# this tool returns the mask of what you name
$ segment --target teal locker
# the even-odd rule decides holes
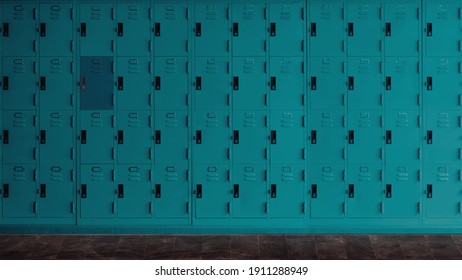
[[[306,30],[304,15],[305,14],[303,2],[297,2],[293,3],[270,3],[269,19],[270,21],[269,27],[270,56],[282,56],[286,57],[295,56],[302,56],[304,52],[304,34]]]
[[[267,47],[266,14],[266,3],[244,3],[246,4],[237,3],[232,5],[232,42],[233,46],[232,51],[233,56],[251,56],[255,57],[260,56],[265,56]]]
[[[270,60],[270,105],[273,110],[303,110],[306,91],[304,85],[304,63],[302,58],[290,58],[272,57]]]
[[[309,136],[307,157],[310,163],[318,163],[331,164],[344,162],[346,143],[345,137],[346,133],[345,123],[345,116],[343,111],[326,112],[312,111],[310,114],[309,121],[308,138]]]
[[[185,218],[189,217],[189,200],[190,196],[189,185],[189,173],[187,167],[184,165],[173,165],[164,164],[160,165],[156,165],[154,179],[155,177],[154,191],[153,214],[155,218]]]
[[[272,111],[269,119],[270,133],[269,137],[270,143],[271,162],[279,164],[285,163],[296,164],[303,164],[305,159],[305,140],[304,117],[303,112],[299,111],[290,112],[280,111]]]
[[[117,218],[150,218],[152,215],[152,205],[151,166],[149,165],[125,164],[127,165],[117,165],[117,180],[116,184],[117,208]]]
[[[310,20],[308,24],[309,31],[308,34],[310,37],[310,55],[313,57],[330,57],[341,56],[343,57],[345,49],[345,40],[344,3],[331,1],[309,1]]]
[[[154,6],[154,52],[156,56],[187,56],[189,49],[188,30],[189,10],[188,3],[179,3],[169,2],[167,3],[155,3]]]
[[[461,97],[461,93],[460,89],[461,85],[461,59],[458,57],[432,57],[430,58],[426,58],[425,65],[424,83],[425,87],[425,102],[427,110],[456,110],[460,108]]]
[[[347,149],[347,156],[349,164],[366,162],[371,163],[380,163],[382,156],[382,146],[384,142],[383,137],[381,111],[350,111],[348,114],[348,127],[347,140],[348,144]]]
[[[419,164],[416,162],[410,163],[394,161],[387,163],[385,170],[385,181],[384,192],[385,196],[384,203],[384,218],[415,218],[419,217],[420,209],[420,197],[421,189]]]
[[[36,55],[38,39],[37,28],[38,6],[34,4],[29,4],[19,3],[15,4],[11,3],[3,4],[3,56],[34,56]]]
[[[80,136],[80,159],[81,163],[112,163],[114,158],[114,120],[113,111],[81,111],[80,116],[80,129],[81,127]]]
[[[119,164],[138,163],[148,164],[151,162],[152,148],[151,116],[149,111],[138,111],[134,112],[130,111],[119,111],[117,118],[117,144],[118,162]]]
[[[196,58],[196,76],[194,84],[195,86],[195,104],[196,110],[227,110],[229,107],[231,88],[230,66],[228,58],[222,57],[223,58],[216,57],[214,58]]]
[[[229,166],[223,165],[216,165],[210,164],[208,165],[196,165],[194,168],[194,191],[193,195],[195,199],[195,219],[214,218],[230,218],[230,197]]]
[[[270,183],[269,190],[269,197],[268,216],[271,218],[301,218],[304,216],[305,200],[305,173],[304,166],[289,164],[273,164],[271,167]]]
[[[459,218],[460,216],[460,167],[459,165],[436,163],[426,164],[424,171],[426,175],[426,177],[423,188],[424,190],[422,194],[427,218]]]
[[[233,62],[233,110],[266,110],[267,106],[267,92],[268,88],[267,67],[267,62],[265,58],[249,57],[234,57]]]
[[[194,28],[195,38],[195,52],[196,56],[228,56],[230,49],[230,35],[229,8],[227,3],[195,3],[195,24]]]
[[[308,192],[311,200],[310,204],[311,210],[311,218],[315,219],[338,218],[343,218],[345,215],[345,182],[344,178],[345,174],[345,167],[342,165],[335,165],[326,164],[322,165],[310,165],[308,171],[309,184],[308,185]]]
[[[189,65],[187,57],[164,57],[160,58],[156,58],[154,63],[155,69],[155,79],[154,83],[155,95],[155,110],[186,110],[188,107],[189,94],[189,89],[188,85],[189,81]]]
[[[231,139],[229,119],[229,113],[224,111],[219,112],[196,112],[196,116],[193,120],[194,124],[193,129],[193,159],[195,164],[203,164],[212,163],[223,164],[228,162],[229,158]]]
[[[35,162],[37,154],[36,139],[37,135],[36,126],[36,116],[34,111],[26,111],[22,112],[16,111],[3,111],[3,163],[31,163]]]
[[[98,164],[92,165],[82,164],[80,167],[80,188],[78,193],[80,197],[80,218],[86,219],[87,218],[110,218],[114,217],[115,209],[115,203],[114,174],[114,170],[113,165],[105,164]]]
[[[189,156],[189,142],[188,115],[187,111],[157,111],[155,115],[155,128],[154,141],[155,145],[154,158],[156,164],[180,164],[182,165],[187,164]]]
[[[75,204],[74,206],[75,192],[75,172],[71,161],[70,163],[52,163],[40,164],[40,169],[38,191],[38,216],[41,218],[70,218],[74,216],[74,212]]]
[[[416,2],[407,2],[401,1],[398,3],[384,3],[385,19],[384,17],[385,25],[385,35],[384,39],[386,56],[418,56],[420,50],[419,46],[420,42],[420,4]]]
[[[383,45],[383,41],[382,34],[383,36],[382,15],[382,10],[381,3],[348,3],[347,14],[347,18],[348,56],[381,56]]]
[[[232,193],[233,218],[262,218],[266,217],[267,199],[267,172],[266,165],[259,165],[243,164],[241,165],[233,165],[233,169],[232,178],[233,178]]]
[[[460,162],[461,156],[461,151],[460,142],[462,138],[461,123],[461,116],[459,111],[427,111],[427,119],[425,135],[425,147],[424,154],[427,161],[432,162],[456,163]]]
[[[150,56],[151,50],[151,17],[150,13],[151,9],[150,4],[144,4],[134,3],[126,4],[118,3],[117,8],[117,54],[119,56]]]
[[[42,57],[40,60],[40,74],[39,81],[40,109],[45,110],[56,110],[60,111],[65,110],[72,110],[74,103],[75,82],[74,81],[75,68],[74,63],[71,57]]]
[[[381,165],[377,164],[349,164],[347,171],[347,183],[346,187],[347,191],[347,200],[346,204],[348,217],[353,218],[377,218],[382,216],[382,174]]]
[[[118,110],[150,110],[151,106],[151,90],[152,86],[151,69],[151,62],[149,58],[137,57],[119,57],[117,60],[117,106]]]
[[[348,77],[347,81],[348,89],[348,110],[381,110],[381,105],[382,93],[384,89],[383,85],[382,70],[382,63],[381,58],[373,57],[365,58],[367,57],[350,57],[348,60]]]
[[[233,116],[233,133],[232,140],[233,144],[232,148],[233,152],[233,164],[265,164],[266,160],[266,155],[268,147],[267,145],[268,133],[266,124],[267,120],[266,112],[256,111],[252,112],[244,111],[234,111]]]
[[[32,164],[3,164],[3,218],[33,218],[37,216],[36,178],[36,166]]]
[[[80,24],[79,28],[80,36],[80,56],[109,56],[113,55],[114,49],[114,40],[116,35],[114,21],[114,6],[111,4],[103,4],[93,3],[83,4],[80,5]]]
[[[420,103],[420,95],[421,91],[420,86],[420,66],[418,57],[387,57],[385,60],[385,92],[384,105],[387,110],[418,110]]]
[[[96,57],[93,56],[87,57],[80,56],[80,74],[78,86],[80,87],[80,110],[114,110],[114,93],[117,83],[115,83],[114,74],[114,59],[112,56]]]
[[[63,111],[59,112],[51,111],[40,111],[39,128],[39,142],[40,164],[45,163],[70,163],[74,158],[74,145],[75,139],[74,132],[75,128],[74,123],[74,117],[72,111]]]
[[[312,57],[309,64],[310,70],[310,77],[309,81],[310,85],[310,110],[344,110],[345,106],[345,97],[347,88],[345,84],[346,77],[345,70],[345,62],[343,57]]]
[[[385,159],[387,164],[403,162],[414,162],[420,159],[421,144],[421,129],[420,125],[421,119],[418,111],[388,111],[385,115]]]
[[[34,110],[36,103],[36,96],[37,88],[36,84],[38,80],[37,74],[36,61],[34,57],[3,57],[3,110]]]
[[[40,44],[40,56],[72,56],[75,47],[75,43],[73,38],[74,32],[74,24],[73,20],[75,14],[73,4],[69,3],[54,3],[52,4],[40,4],[39,40]]]

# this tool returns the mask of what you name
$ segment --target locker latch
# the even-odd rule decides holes
[[[354,198],[354,184],[349,184],[348,187],[348,198]]]
[[[40,37],[46,37],[46,23],[40,23],[39,34],[40,32]]]
[[[353,89],[354,91],[354,78],[353,76],[349,76],[348,79],[348,89],[352,91]]]
[[[233,89],[235,90],[239,90],[239,77],[235,76],[233,78]]]
[[[2,84],[3,90],[9,90],[9,77],[7,76],[3,76],[3,80]]]
[[[426,141],[427,139],[427,144],[431,144],[433,143],[433,139],[431,138],[433,138],[433,134],[431,130],[428,130],[427,132]]]
[[[81,37],[86,37],[87,33],[86,23],[81,23],[80,28],[80,33]]]
[[[311,86],[311,90],[313,90],[313,91],[317,89],[317,77],[313,76],[311,78],[311,84],[310,82]]]
[[[124,26],[123,23],[119,22],[117,25],[117,33],[118,37],[123,37],[124,32],[123,27]]]
[[[46,130],[41,130],[40,133],[40,144],[46,144]]]
[[[156,76],[155,79],[155,90],[161,90],[161,78],[160,76]]]
[[[427,37],[432,37],[432,23],[427,23]]]
[[[41,198],[45,198],[46,196],[46,184],[41,184],[40,187],[40,196]]]
[[[9,23],[3,23],[3,36],[5,37],[9,37]]]
[[[124,184],[118,184],[118,187],[117,192],[118,198],[124,198]]]
[[[276,35],[276,23],[272,22],[271,24],[270,22],[270,35],[271,37],[275,37]]]
[[[354,130],[349,130],[348,133],[348,143],[350,144],[354,144]]]
[[[124,131],[122,130],[118,130],[117,137],[118,144],[123,144],[124,142]]]
[[[197,76],[196,79],[196,90],[198,91],[202,90],[202,78],[199,76]]]
[[[239,184],[234,184],[233,189],[233,197],[235,198],[239,198]]]
[[[233,133],[233,143],[235,144],[239,144],[239,130],[234,130]]]
[[[348,25],[348,35],[349,37],[354,36],[354,24],[351,22],[349,22]]]
[[[274,76],[273,75],[270,79],[270,86],[271,90],[274,90],[272,91],[276,90],[276,77]]]
[[[390,35],[391,37],[391,23],[387,22],[385,28],[385,36],[389,37]]]
[[[277,196],[277,185],[275,184],[271,184],[271,188],[270,193],[271,198],[276,198]]]
[[[392,144],[392,131],[390,130],[386,130],[386,138],[385,136],[386,140],[386,144]]]
[[[197,184],[196,189],[196,198],[200,199],[201,197],[202,199],[202,184]]]
[[[3,144],[9,144],[9,131],[7,130],[3,130]]]
[[[45,91],[46,89],[46,77],[42,76],[40,78],[40,84],[39,82],[40,88],[41,91]]]
[[[196,137],[195,141],[196,139],[196,144],[202,144],[202,132],[201,130],[197,130],[196,133]]]
[[[391,89],[391,77],[389,76],[386,77],[385,86],[387,91],[390,91]]]
[[[158,22],[155,23],[154,32],[156,37],[160,37],[160,31],[161,33],[160,28],[160,23]]]
[[[427,91],[432,91],[432,77],[427,77]]]
[[[392,198],[392,186],[391,184],[387,184],[386,187],[386,192],[385,190],[386,198]]]
[[[311,196],[313,199],[317,198],[317,184],[312,184],[311,187]]]
[[[81,198],[83,199],[87,198],[87,186],[86,184],[82,184],[81,187]]]
[[[233,36],[235,37],[239,36],[239,24],[237,23],[233,23]]]
[[[317,36],[317,28],[316,23],[311,23],[310,29],[311,37],[313,37]]]
[[[161,184],[156,184],[155,187],[155,198],[161,198]]]
[[[161,144],[161,132],[160,130],[156,130],[155,133],[155,144]]]
[[[201,23],[196,23],[195,31],[196,35],[196,37],[201,37],[202,32],[201,31]]]
[[[87,144],[87,131],[85,130],[81,130],[81,144]]]
[[[311,138],[310,136],[311,140],[311,144],[317,144],[317,132],[316,130],[312,130],[311,133]]]
[[[427,193],[427,198],[432,198],[432,184],[427,184],[427,190],[426,195]]]
[[[272,130],[270,136],[270,140],[271,144],[277,144],[277,134],[276,130]]]
[[[4,184],[3,187],[3,196],[4,198],[8,198],[9,196],[9,184]]]
[[[123,91],[124,87],[124,80],[123,76],[118,76],[117,81],[117,87],[119,91]]]

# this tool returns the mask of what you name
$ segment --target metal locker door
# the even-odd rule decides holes
[[[128,4],[117,4],[117,56],[150,56],[151,26],[150,4],[145,4],[132,3]]]
[[[40,164],[40,182],[38,190],[38,196],[39,218],[69,218],[74,216],[75,181],[74,174],[75,174],[72,163],[58,164],[53,163],[49,164]]]
[[[420,205],[420,186],[419,163],[416,162],[412,163],[406,163],[388,162],[385,168],[386,172],[386,176],[384,194],[385,194],[384,209],[384,216],[387,218],[415,218],[419,217]]]
[[[233,179],[232,192],[233,214],[233,218],[262,218],[266,217],[267,195],[266,165],[250,165],[233,165],[233,173],[232,177]]]
[[[188,113],[185,111],[174,111],[170,112],[166,111],[157,111],[155,117],[155,132],[154,136],[155,150],[155,164],[167,164],[184,165],[188,163],[189,154],[189,150],[188,117]]]
[[[151,117],[149,111],[140,111],[136,112],[124,111],[119,111],[118,114],[117,146],[118,154],[118,163],[142,163],[147,164],[151,162],[152,147],[151,144],[152,135],[151,126]]]
[[[308,187],[308,192],[311,199],[310,206],[311,204],[311,218],[317,219],[334,218],[341,218],[345,216],[345,182],[344,178],[345,168],[343,165],[331,165],[328,164],[324,165],[310,165],[308,171],[308,178],[311,178]]]
[[[195,50],[196,56],[228,56],[230,45],[229,7],[227,3],[195,3],[195,18],[196,20],[194,29],[195,35]]]
[[[116,184],[117,200],[117,217],[122,218],[150,218],[152,214],[151,206],[152,200],[151,173],[151,165],[141,165],[132,164],[128,165],[117,165],[117,180]]]
[[[402,163],[415,162],[420,159],[421,143],[420,114],[416,111],[410,111],[406,112],[402,111],[388,111],[385,115],[385,159],[387,164],[396,163]]]
[[[267,63],[265,58],[234,57],[233,62],[233,110],[266,110],[267,106],[267,91],[268,87],[267,70]]]
[[[353,111],[348,114],[347,153],[348,164],[355,163],[380,163],[382,158],[383,136],[380,111]]]
[[[304,162],[305,143],[304,126],[304,119],[303,112],[294,112],[272,111],[270,117],[270,141],[271,163],[280,163],[303,164]]]
[[[304,51],[304,36],[306,29],[304,18],[304,3],[298,2],[294,3],[286,3],[282,4],[278,3],[270,4],[270,35],[270,56],[281,56],[285,57],[296,56],[302,56]]]
[[[437,58],[426,58],[425,65],[426,73],[424,74],[425,96],[425,103],[428,110],[456,110],[460,109],[461,101],[460,84],[461,86],[461,61],[459,57],[444,58],[441,57]]]
[[[49,111],[40,111],[40,124],[39,139],[40,163],[54,163],[52,164],[61,163],[71,163],[74,158],[74,119],[72,111],[63,111],[59,112]]]
[[[225,165],[215,165],[211,164],[209,165],[196,165],[194,173],[194,191],[193,195],[195,198],[196,219],[211,218],[230,218],[230,194],[229,171],[229,167]]]
[[[232,22],[233,56],[265,56],[267,46],[266,33],[266,7],[265,3],[253,3],[237,4],[232,4],[232,12],[233,18]]]
[[[304,166],[277,164],[273,164],[271,168],[271,176],[269,194],[269,207],[268,212],[270,218],[302,218],[304,214],[305,196],[305,184],[304,182],[305,174]]]
[[[114,217],[115,207],[115,194],[113,178],[114,172],[113,165],[105,164],[88,165],[84,164],[80,166],[81,184],[78,193],[80,197],[80,218],[110,218]]]
[[[382,62],[380,58],[348,58],[348,77],[347,81],[348,87],[348,110],[381,110],[383,86],[382,75]]]
[[[382,21],[382,9],[380,3],[349,3],[347,11],[347,26],[348,56],[381,56],[383,46],[382,36],[383,32]]]
[[[265,164],[266,158],[268,137],[267,126],[266,124],[267,120],[266,112],[262,112],[234,111],[233,118],[233,133],[232,140],[233,144],[232,148],[233,152],[233,164],[247,164],[251,163],[256,164]]]
[[[189,79],[188,58],[170,57],[155,58],[155,79],[154,83],[155,95],[155,110],[187,110],[188,106],[188,95],[189,89],[188,85]]]
[[[156,182],[154,186],[154,192],[153,213],[155,218],[185,218],[189,217],[189,200],[190,196],[189,187],[188,168],[184,165],[163,165],[156,165],[155,170],[155,174]]]
[[[385,60],[385,94],[384,102],[386,110],[418,110],[420,105],[420,70],[419,57],[387,57]]]
[[[156,56],[187,56],[189,51],[188,30],[189,8],[187,3],[175,3],[171,2],[169,3],[158,3],[154,4],[154,17],[155,21],[154,26],[154,31],[155,35],[154,42],[154,52]]]
[[[35,112],[25,111],[26,112],[4,111],[3,114],[3,163],[35,163],[37,150],[36,145],[36,119]]]
[[[114,110],[114,61],[113,57],[80,57],[80,80],[79,84],[80,88],[80,110]]]
[[[310,37],[310,56],[343,56],[345,45],[345,34],[344,11],[344,4],[340,3],[321,1],[310,2],[310,14],[309,31],[308,33]]]
[[[3,189],[2,193],[3,199],[3,218],[31,218],[36,217],[37,213],[36,188],[36,166],[33,164],[3,164]]]
[[[460,167],[459,165],[436,163],[431,164],[427,163],[425,167],[424,174],[427,174],[427,178],[424,183],[423,189],[424,189],[423,199],[426,210],[426,218],[451,218],[460,217]]]
[[[74,77],[73,79],[74,71],[74,63],[71,57],[67,58],[63,57],[58,58],[54,57],[41,57],[40,62],[39,93],[40,97],[40,110],[71,110],[74,105]]]
[[[426,7],[426,11],[424,27],[425,46],[427,56],[459,56],[461,49],[461,35],[460,31],[461,23],[461,16],[460,14],[461,4],[454,2],[435,2],[425,3]]]
[[[419,52],[420,36],[420,4],[411,2],[400,2],[398,3],[385,3],[385,51],[386,56],[418,56]]]
[[[305,94],[303,60],[302,58],[271,58],[270,61],[270,105],[273,110],[303,110]]]
[[[424,144],[425,148],[424,152],[426,160],[430,162],[440,162],[457,164],[461,158],[461,154],[460,139],[462,138],[461,127],[461,117],[459,111],[443,111],[439,112],[431,111],[427,111],[427,121],[425,135],[426,133]]]
[[[377,218],[382,216],[382,174],[381,165],[377,164],[369,164],[350,164],[347,173],[347,183],[346,187],[347,195],[347,200],[346,205],[347,209],[347,213],[350,218]]]
[[[37,49],[37,30],[36,32],[37,25],[36,21],[38,16],[37,14],[38,10],[37,5],[19,3],[15,4],[3,4],[3,24],[2,28],[3,32],[3,56],[35,56]]]
[[[113,115],[113,111],[102,111],[98,112],[82,111],[81,115],[80,148],[81,157],[80,159],[81,163],[112,163],[114,158],[114,136]]]
[[[231,142],[230,138],[229,117],[228,112],[221,111],[223,112],[197,112],[194,120],[193,135],[193,159],[196,164],[202,163],[205,164],[210,163],[223,164],[229,161],[230,144]]]
[[[229,63],[228,58],[196,58],[196,65],[195,92],[195,106],[196,110],[228,110],[230,101],[231,85]]]
[[[40,50],[40,56],[71,56],[74,51],[74,42],[73,38],[74,28],[73,29],[74,11],[73,4],[69,3],[56,3],[52,4],[40,4],[40,19],[39,28]]]
[[[112,4],[93,4],[80,4],[80,24],[79,28],[80,36],[80,56],[109,56],[113,55],[114,49],[114,40],[116,33],[114,23],[114,8]]]
[[[35,58],[31,57],[3,57],[3,77],[2,81],[3,95],[3,110],[35,110],[36,103],[37,81],[37,67]]]
[[[151,91],[152,87],[151,68],[151,62],[149,58],[135,57],[119,57],[117,60],[117,88],[118,104],[117,108],[120,110],[150,110],[151,106]]]
[[[310,110],[344,110],[345,106],[345,97],[347,88],[345,85],[346,74],[345,73],[345,62],[343,58],[335,58],[313,57],[310,60],[310,81],[309,79],[310,87]]]
[[[313,111],[310,113],[308,134],[309,136],[307,157],[310,163],[318,163],[331,164],[344,162],[346,145],[345,137],[346,133],[344,111],[336,112],[325,112]]]

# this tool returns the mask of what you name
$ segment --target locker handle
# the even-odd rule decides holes
[[[122,22],[119,22],[117,25],[117,33],[118,37],[123,37],[124,31],[124,26]]]
[[[391,78],[392,77],[388,76],[386,78],[385,87],[386,85],[386,90],[389,91],[391,90]]]
[[[3,23],[3,36],[5,37],[9,37],[9,23]]]
[[[9,196],[9,184],[4,184],[3,187],[3,198],[8,198]]]
[[[160,130],[156,130],[155,133],[155,144],[161,144],[161,132]]]
[[[45,198],[46,196],[46,184],[41,184],[40,187],[40,196],[41,198]]]
[[[271,76],[270,81],[270,87],[272,91],[276,90],[276,78],[275,76]]]
[[[427,144],[432,144],[433,140],[433,134],[431,130],[429,130],[427,131],[427,135],[426,139],[427,137],[426,141],[427,139]]]
[[[239,198],[239,184],[234,184],[233,189],[233,197],[235,198]]]
[[[3,130],[3,144],[9,144],[9,130]]]
[[[196,23],[195,29],[196,37],[201,37],[202,32],[201,31],[201,23],[197,22],[199,23]]]
[[[83,199],[87,198],[87,184],[82,184],[81,187],[81,198]]]
[[[117,192],[118,198],[124,198],[124,184],[118,184],[118,187]]]
[[[154,32],[156,37],[160,37],[161,32],[160,29],[160,23],[158,22],[155,23]]]
[[[87,33],[86,23],[81,23],[80,29],[80,33],[81,37],[86,37]]]
[[[235,90],[239,90],[239,77],[235,76],[233,78],[233,89]]]
[[[317,90],[317,78],[316,76],[312,76],[311,79],[311,90],[313,91]]]
[[[197,184],[196,189],[196,197],[197,199],[201,199],[202,197],[202,184]]]
[[[196,144],[202,144],[202,132],[201,130],[197,130],[196,133],[196,137],[195,141],[196,139]]]
[[[392,198],[392,186],[391,184],[387,184],[386,187],[386,198]]]
[[[392,144],[392,131],[390,130],[386,130],[386,144]]]
[[[348,143],[350,144],[354,144],[354,130],[349,130],[348,135]]]
[[[348,198],[354,198],[354,184],[349,184],[348,187]]]
[[[275,184],[271,184],[270,197],[272,198],[276,198],[277,196],[277,185]]]
[[[386,23],[385,32],[385,36],[390,37],[391,35],[391,23],[389,22]]]
[[[311,32],[311,37],[316,37],[317,35],[317,28],[316,23],[311,23],[310,34]]]
[[[271,37],[275,37],[276,35],[276,23],[272,22],[270,24],[270,35]]]
[[[349,22],[348,25],[348,36],[350,37],[354,36],[354,24],[351,22]]]
[[[124,77],[122,76],[118,76],[117,81],[117,86],[119,91],[123,91],[124,87]]]
[[[161,198],[161,184],[156,184],[155,187],[155,198]]]
[[[46,130],[41,130],[40,133],[40,144],[46,144]]]
[[[313,199],[317,198],[317,184],[312,184],[311,187],[311,196]]]
[[[40,37],[46,37],[46,23],[40,23],[40,29],[39,27]]]
[[[45,91],[46,89],[46,77],[42,76],[40,78],[40,89],[41,91]]]
[[[432,37],[432,23],[427,23],[427,37]]]
[[[317,132],[316,130],[312,130],[311,133],[311,144],[317,144]]]
[[[432,184],[427,184],[427,190],[426,195],[427,193],[427,198],[430,198],[428,199],[432,198],[433,194],[432,192],[433,188],[432,189]]]
[[[234,130],[233,133],[233,143],[235,144],[239,144],[239,130]]]
[[[202,78],[199,76],[197,76],[196,79],[196,91],[201,91],[202,89]]]
[[[270,140],[271,144],[277,144],[277,134],[276,130],[272,130],[270,136]]]
[[[81,144],[87,144],[87,131],[85,130],[81,130]]]
[[[350,91],[354,90],[354,78],[353,76],[349,76],[348,79],[348,88]]]
[[[156,76],[155,79],[155,90],[161,90],[161,78],[160,76]]]
[[[118,130],[117,138],[118,142],[118,144],[124,144],[124,131],[122,130]]]
[[[7,76],[3,76],[3,80],[2,84],[3,90],[9,90],[9,77]]]
[[[432,77],[427,77],[427,91],[432,91]]]
[[[235,37],[239,36],[239,23],[233,23],[233,36]]]

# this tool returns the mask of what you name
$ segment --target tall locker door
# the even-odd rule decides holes
[[[425,204],[426,218],[443,218],[460,217],[460,166],[451,164],[435,164],[431,163],[426,165],[425,174],[427,174],[427,178],[423,187],[424,191],[423,198]]]
[[[155,149],[154,153],[155,155],[154,159],[156,164],[187,164],[189,155],[189,145],[188,122],[188,113],[185,111],[157,111],[155,114],[155,132],[154,137]]]
[[[40,154],[40,163],[71,163],[74,158],[74,118],[71,111],[63,111],[59,112],[47,111],[41,111],[40,114],[39,148]]]
[[[3,164],[3,218],[27,218],[36,217],[37,212],[36,189],[36,172],[35,165],[31,164]]]
[[[232,18],[233,16],[232,24],[233,56],[265,56],[266,50],[266,5],[263,3],[247,3],[243,4],[237,3],[232,5]]]
[[[35,58],[31,57],[3,57],[3,79],[2,83],[3,93],[3,109],[8,110],[34,110],[36,105],[37,79],[37,71],[38,71]]]
[[[233,110],[266,110],[268,82],[267,73],[267,63],[265,58],[234,57],[233,62]]]
[[[40,109],[45,110],[71,110],[74,105],[74,79],[73,77],[75,69],[74,63],[71,57],[41,57],[40,62],[39,93],[40,97]]]
[[[63,164],[58,164],[55,163],[51,164],[40,164],[40,183],[38,187],[38,198],[39,218],[69,218],[74,216],[74,211],[75,207],[74,203],[75,193],[74,170],[72,164],[67,163]]]
[[[385,134],[385,157],[387,164],[392,163],[401,163],[414,162],[418,160],[421,146],[420,125],[420,117],[417,111],[411,111],[407,112],[401,111],[388,111],[385,116],[385,125],[386,129]]]
[[[229,167],[225,165],[196,165],[194,173],[194,186],[195,208],[196,218],[200,219],[203,218],[228,218],[230,215],[230,198]]]
[[[344,179],[345,167],[342,165],[331,165],[327,164],[325,165],[313,165],[309,166],[308,173],[309,183],[308,188],[308,192],[311,198],[311,218],[319,219],[330,218],[339,218],[344,217],[345,213],[344,206],[345,208],[345,184]]]
[[[185,218],[189,216],[189,197],[190,199],[188,171],[186,165],[173,165],[164,164],[160,165],[156,165],[154,179],[155,177],[154,192],[153,213],[155,218]]]
[[[233,218],[261,218],[266,217],[267,195],[266,165],[255,165],[248,164],[244,165],[234,165],[232,177],[233,179],[232,192]]]
[[[155,22],[154,25],[155,29],[154,36],[154,52],[156,56],[186,56],[189,51],[188,30],[189,8],[187,3],[178,3],[171,2],[167,3],[158,3],[154,4],[154,18]]]
[[[3,111],[3,163],[33,163],[36,159],[37,154],[36,145],[36,119],[35,112],[25,111],[26,112],[8,111]]]
[[[304,64],[302,58],[273,58],[270,59],[270,96],[271,94],[270,100],[271,108],[277,110],[303,110],[305,93],[304,80]]]
[[[120,218],[147,218],[151,217],[152,190],[151,183],[151,165],[141,165],[131,164],[129,165],[117,165],[117,184],[116,188],[117,196],[117,216]]]
[[[231,141],[230,139],[229,116],[227,112],[197,112],[194,119],[193,138],[193,158],[196,164],[199,163],[207,163],[211,162],[216,163],[227,163],[229,160],[230,145]]]
[[[118,163],[140,163],[149,164],[151,161],[152,148],[151,143],[152,136],[151,125],[151,116],[149,111],[140,111],[136,112],[124,111],[119,111],[118,114],[117,146],[118,154]]]
[[[347,173],[347,201],[346,205],[349,218],[373,218],[380,217],[382,212],[382,174],[381,165],[377,164],[350,164]]]
[[[461,49],[460,50],[461,36],[460,30],[461,24],[461,15],[460,11],[461,7],[461,3],[451,2],[433,2],[429,2],[425,3],[425,9],[426,11],[424,27],[424,36],[426,39],[426,56],[459,56]]]
[[[460,108],[461,96],[461,92],[460,88],[461,82],[461,60],[457,57],[445,58],[439,57],[437,58],[427,58],[425,67],[426,71],[424,75],[425,83],[424,83],[426,91],[425,102],[428,110],[456,110]]]
[[[356,112],[349,112],[348,119],[348,131],[347,136],[348,140],[348,153],[347,155],[349,163],[361,163],[365,162],[374,163],[380,163],[381,161],[383,140],[381,118],[380,112],[374,111],[367,112],[363,111]]]
[[[195,104],[196,110],[227,110],[229,107],[231,89],[230,82],[230,68],[228,58],[197,58],[196,61],[195,94]]]
[[[160,58],[156,58],[154,63],[155,67],[155,110],[187,110],[188,106],[188,95],[189,90],[188,86],[189,80],[188,58],[172,57],[164,57]]]
[[[288,57],[293,56],[302,56],[304,51],[304,36],[306,29],[304,20],[304,3],[301,2],[297,3],[283,3],[285,4],[278,3],[270,4],[270,17],[269,15],[270,23],[270,56],[276,56]]]
[[[150,4],[139,4],[135,3],[125,4],[117,4],[117,56],[150,56],[151,26]]]
[[[230,45],[229,7],[227,3],[208,3],[195,3],[195,18],[196,20],[194,29],[195,35],[195,48],[196,56],[228,56]]]
[[[73,22],[75,14],[73,5],[70,3],[56,3],[52,4],[40,4],[40,20],[39,27],[40,49],[40,56],[72,56],[75,47],[73,39],[74,28],[73,27]]]
[[[343,162],[345,158],[346,141],[345,140],[346,131],[345,126],[345,118],[343,111],[337,112],[325,112],[313,111],[310,113],[308,135],[309,135],[308,148],[308,153],[307,157],[310,163],[330,163],[328,164]]]
[[[310,56],[343,56],[345,46],[344,3],[336,3],[332,1],[314,1],[309,3],[310,19],[309,25],[310,47]]]
[[[428,161],[433,162],[458,163],[460,160],[460,153],[461,149],[460,145],[460,141],[462,137],[461,128],[461,117],[459,111],[447,111],[439,112],[429,111],[427,114],[427,121],[425,143],[425,157]]]
[[[406,163],[390,162],[386,164],[385,187],[384,191],[385,195],[384,208],[384,216],[388,218],[416,218],[419,216],[420,198],[420,190],[419,165],[417,162],[411,163]]]
[[[311,110],[344,110],[345,104],[345,96],[347,88],[345,84],[346,77],[345,70],[345,62],[343,58],[312,57],[309,64],[310,68],[310,77],[309,81],[310,85],[310,106]]]
[[[112,111],[102,111],[98,112],[82,111],[81,114],[80,148],[81,156],[81,163],[111,163],[114,158],[114,136],[113,115]]]
[[[113,55],[114,49],[114,40],[116,32],[114,32],[115,28],[114,23],[114,8],[112,4],[80,4],[80,24],[79,28],[80,34],[80,56],[109,56]]]
[[[265,164],[266,160],[268,137],[266,122],[267,119],[266,112],[260,112],[234,111],[233,118],[233,163],[244,164],[252,163],[257,164]]]
[[[420,101],[420,72],[419,57],[387,57],[385,60],[385,94],[384,102],[386,110],[418,110]]]
[[[303,217],[304,213],[305,192],[304,187],[305,183],[304,182],[305,174],[304,166],[295,165],[273,164],[271,168],[271,177],[269,193],[269,208],[268,212],[270,218],[299,218]]]
[[[37,5],[20,3],[14,4],[3,4],[3,56],[35,56],[37,49],[37,43],[38,35],[36,30],[38,17],[38,9]]]
[[[114,78],[114,58],[109,56],[102,57],[97,56],[93,57],[80,57],[80,80],[79,84],[80,88],[80,110],[114,110],[114,91],[115,87]]]
[[[359,110],[363,109],[374,110],[381,110],[381,96],[383,91],[382,72],[382,64],[380,58],[355,58],[348,58],[348,77],[347,81],[348,87],[348,110]]]
[[[115,205],[114,198],[115,192],[114,187],[113,176],[114,170],[112,165],[104,164],[93,165],[80,165],[80,171],[81,183],[79,192],[80,196],[80,218],[110,218],[114,217]]]
[[[419,54],[420,22],[420,3],[410,2],[400,2],[398,3],[385,3],[385,39],[384,37],[385,45],[385,54],[388,56],[416,56]]]
[[[273,111],[270,116],[270,141],[271,163],[280,163],[303,164],[304,162],[305,143],[304,126],[304,119],[303,112],[289,112]]]
[[[380,3],[349,3],[347,11],[347,22],[348,50],[348,56],[381,56],[382,48],[382,38],[383,30],[381,17],[382,9]]]
[[[152,87],[151,68],[151,62],[149,58],[137,57],[119,57],[117,60],[117,91],[118,101],[117,108],[120,110],[150,110],[151,106],[151,91]]]

